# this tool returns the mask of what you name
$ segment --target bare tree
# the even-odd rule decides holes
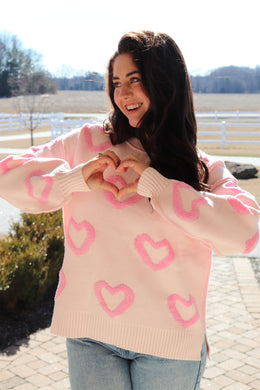
[[[31,138],[31,147],[34,143],[33,136],[35,129],[39,127],[43,119],[43,114],[47,112],[50,105],[50,101],[48,92],[52,93],[56,93],[56,86],[50,78],[48,72],[43,71],[33,72],[24,72],[21,70],[19,79],[15,81],[18,86],[19,95],[14,99],[15,111],[20,114],[20,120],[24,127],[29,129]]]
[[[16,112],[20,114],[22,126],[29,129],[31,134],[31,145],[33,145],[33,132],[38,127],[41,122],[43,114],[47,110],[49,102],[49,98],[47,94],[52,94],[56,92],[58,86],[52,80],[50,73],[44,70],[41,60],[41,55],[33,49],[24,49],[23,45],[17,36],[9,33],[0,34],[0,96],[13,97],[14,104]]]
[[[31,146],[35,145],[34,144],[34,132],[41,124],[44,118],[44,113],[48,112],[50,104],[49,94],[45,94],[43,95],[28,95],[18,96],[14,99],[14,103],[16,112],[20,114],[20,121],[23,127],[29,129],[30,133]]]

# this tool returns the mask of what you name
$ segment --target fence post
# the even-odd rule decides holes
[[[12,122],[12,118],[13,117],[9,116],[9,131],[12,131],[13,129]]]
[[[20,120],[20,130],[23,131],[24,130],[24,126],[23,119],[21,113],[20,114],[19,118]]]
[[[226,125],[226,121],[222,121],[221,132],[221,148],[224,149],[225,147],[225,139]]]

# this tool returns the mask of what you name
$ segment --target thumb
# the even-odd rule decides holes
[[[139,176],[135,181],[123,187],[118,191],[117,198],[120,200],[125,196],[132,193],[137,193],[137,187],[139,179]]]

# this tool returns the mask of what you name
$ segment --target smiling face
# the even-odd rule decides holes
[[[144,115],[150,107],[150,100],[145,91],[142,81],[141,73],[132,58],[131,54],[119,54],[114,61],[113,70],[114,100],[116,104],[123,114],[128,118],[129,124],[133,127],[138,127]]]

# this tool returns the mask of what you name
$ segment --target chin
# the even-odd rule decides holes
[[[129,125],[134,128],[138,128],[140,123],[140,121],[130,121],[129,119]]]

